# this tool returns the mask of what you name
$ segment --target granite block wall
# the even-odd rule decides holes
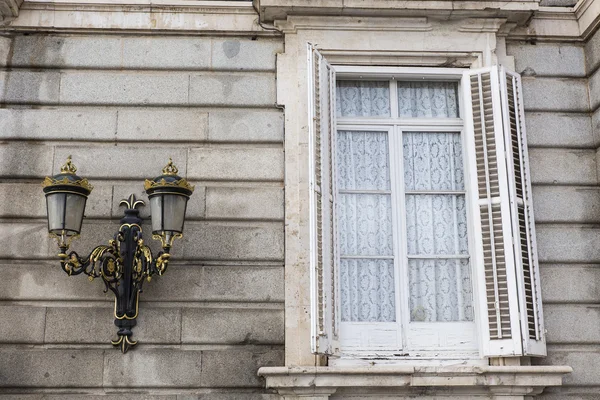
[[[539,398],[545,400],[596,400],[600,391],[600,364],[597,360],[600,331],[600,254],[597,250],[600,242],[600,191],[598,169],[598,148],[600,144],[600,127],[596,122],[600,96],[597,80],[597,71],[600,64],[600,36],[598,33],[586,43],[534,43],[508,42],[508,53],[515,57],[517,72],[522,73],[534,194],[534,204],[542,284],[542,293],[548,345],[548,358],[534,359],[534,363],[549,365],[571,365],[575,372],[565,377],[563,387],[549,388]]]
[[[80,399],[113,398],[165,400],[234,399],[266,400],[276,398],[265,392],[255,370],[264,365],[283,365],[283,114],[275,99],[275,58],[283,46],[281,38],[246,36],[237,37],[74,34],[18,34],[0,38],[0,237],[3,243],[0,263],[0,399]],[[102,283],[81,276],[69,277],[59,268],[56,244],[46,237],[45,203],[40,184],[44,176],[57,172],[67,156],[71,154],[81,176],[88,177],[95,187],[89,199],[81,237],[73,246],[83,254],[112,237],[123,211],[118,202],[132,193],[143,199],[143,179],[156,176],[170,157],[196,188],[189,205],[184,239],[176,242],[168,274],[147,284],[141,297],[140,316],[133,336],[140,344],[125,355],[109,344],[116,332],[112,317],[113,297],[102,292]],[[147,220],[149,207],[140,213]]]

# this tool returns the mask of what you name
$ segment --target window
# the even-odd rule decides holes
[[[336,111],[334,183],[335,199],[335,229],[334,244],[338,251],[336,265],[340,320],[339,344],[342,352],[363,351],[388,351],[412,354],[416,351],[477,350],[472,297],[463,153],[463,121],[459,118],[458,91],[461,72],[454,81],[435,80],[436,74],[416,82],[417,74],[384,81],[345,79],[338,74],[336,85]],[[444,335],[440,336],[439,322],[444,322]]]
[[[477,354],[489,356],[546,355],[527,157],[520,91],[520,77],[499,67],[476,70],[331,67],[320,53],[309,46],[310,127],[311,169],[311,254],[313,346],[314,353],[348,356],[384,356],[462,358]]]

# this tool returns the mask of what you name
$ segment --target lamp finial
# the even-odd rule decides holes
[[[72,163],[71,159],[72,159],[70,154],[67,158],[66,163],[60,168],[61,173],[71,174],[75,174],[77,170],[76,166]]]
[[[169,161],[162,171],[164,175],[177,175],[178,171],[178,168],[173,164],[172,159],[173,158],[169,158]]]

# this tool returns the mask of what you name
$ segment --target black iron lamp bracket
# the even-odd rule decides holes
[[[135,195],[131,194],[128,198],[121,200],[120,205],[126,206],[119,230],[107,244],[95,247],[87,257],[80,257],[74,250],[67,254],[72,238],[56,236],[60,251],[59,256],[62,268],[68,275],[78,275],[84,272],[92,282],[95,278],[102,278],[105,286],[104,293],[110,291],[115,295],[114,317],[114,323],[119,328],[116,339],[110,342],[115,346],[119,346],[123,354],[138,343],[132,339],[132,329],[136,324],[139,306],[139,297],[143,287],[144,281],[150,281],[153,275],[163,275],[167,270],[173,239],[182,235],[174,235],[167,238],[162,235],[154,235],[155,239],[161,240],[162,249],[155,257],[149,247],[144,243],[138,207],[145,206],[144,201],[136,199]]]

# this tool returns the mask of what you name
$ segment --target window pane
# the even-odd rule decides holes
[[[446,195],[432,194],[430,195],[406,195],[406,207],[407,243],[408,255],[451,255],[468,254],[468,246],[465,195]]]
[[[339,131],[337,141],[337,163],[338,189],[377,190],[390,190],[390,177],[387,132]]]
[[[472,288],[469,263],[467,259],[420,259],[418,260],[409,260],[410,311],[411,315],[411,321],[417,322],[473,321]]]
[[[338,194],[338,231],[341,256],[393,256],[393,235],[391,205],[390,195],[370,194]]]
[[[336,112],[338,117],[390,117],[390,104],[389,81],[383,81],[339,80],[336,84]]]
[[[403,135],[404,170],[405,190],[464,190],[464,182],[462,148],[460,133],[424,133],[410,132]]]
[[[458,82],[447,82],[431,81],[427,82],[415,81],[398,81],[398,113],[401,118],[455,118],[459,116],[458,107]]]
[[[342,321],[363,322],[395,322],[395,295],[394,266],[392,260],[354,259],[350,260],[346,259],[341,261],[340,269],[341,277],[341,301]]]

